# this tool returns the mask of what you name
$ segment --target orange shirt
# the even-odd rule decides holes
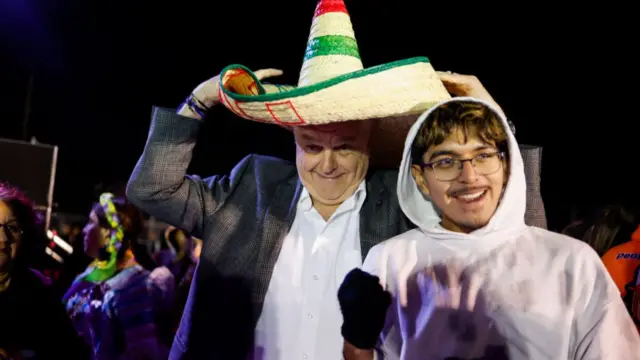
[[[604,264],[617,286],[623,298],[626,296],[626,291],[625,286],[635,280],[637,270],[640,265],[640,225],[633,234],[630,241],[611,248],[602,258]]]
[[[635,322],[640,333],[640,291],[637,289],[640,284],[637,277],[640,270],[640,225],[633,234],[630,241],[619,245],[610,249],[602,258],[603,263],[613,279],[621,294],[621,296],[625,301],[626,305],[630,308],[631,315]],[[636,288],[636,289],[631,299],[625,299],[627,292],[627,284]]]

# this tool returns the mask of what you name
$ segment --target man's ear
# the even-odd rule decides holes
[[[411,168],[411,171],[414,179],[417,185],[417,186],[425,196],[429,196],[429,190],[426,184],[422,167],[419,165],[413,164]]]

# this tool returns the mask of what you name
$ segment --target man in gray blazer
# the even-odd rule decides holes
[[[219,77],[215,76],[195,89],[190,101],[176,111],[155,107],[145,149],[128,183],[127,195],[132,202],[153,216],[203,239],[203,247],[181,323],[169,359],[247,359],[340,358],[342,347],[340,328],[342,320],[336,295],[338,287],[348,270],[360,266],[369,249],[378,243],[415,227],[402,215],[396,195],[397,170],[375,170],[369,168],[369,121],[356,121],[320,126],[296,127],[293,131],[297,147],[295,164],[280,159],[251,154],[237,164],[228,175],[213,176],[206,179],[186,174],[205,110],[219,103]],[[449,76],[444,85],[455,95],[490,98],[476,77]],[[262,70],[255,73],[259,79],[280,74],[278,70]]]

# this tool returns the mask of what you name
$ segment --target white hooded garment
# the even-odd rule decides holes
[[[510,176],[501,201],[490,222],[484,227],[469,234],[451,232],[440,226],[440,216],[429,200],[418,189],[411,173],[411,145],[420,127],[434,107],[419,118],[410,131],[405,144],[398,182],[398,196],[402,210],[419,227],[373,247],[362,266],[364,270],[379,276],[383,285],[394,295],[380,343],[378,358],[412,360],[481,360],[605,359],[626,360],[640,360],[640,338],[613,282],[596,253],[587,245],[577,240],[538,228],[526,226],[524,222],[526,187],[522,156],[505,118],[501,118],[509,139]],[[469,98],[455,98],[442,102],[467,101],[482,102]]]

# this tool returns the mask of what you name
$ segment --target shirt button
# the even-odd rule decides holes
[[[308,314],[308,318],[311,319],[313,318],[313,314],[309,313]]]
[[[303,359],[307,359],[308,357],[306,353],[303,353],[303,357],[302,355]]]
[[[314,280],[318,280],[319,278],[320,277],[316,274],[314,274],[313,277]]]

